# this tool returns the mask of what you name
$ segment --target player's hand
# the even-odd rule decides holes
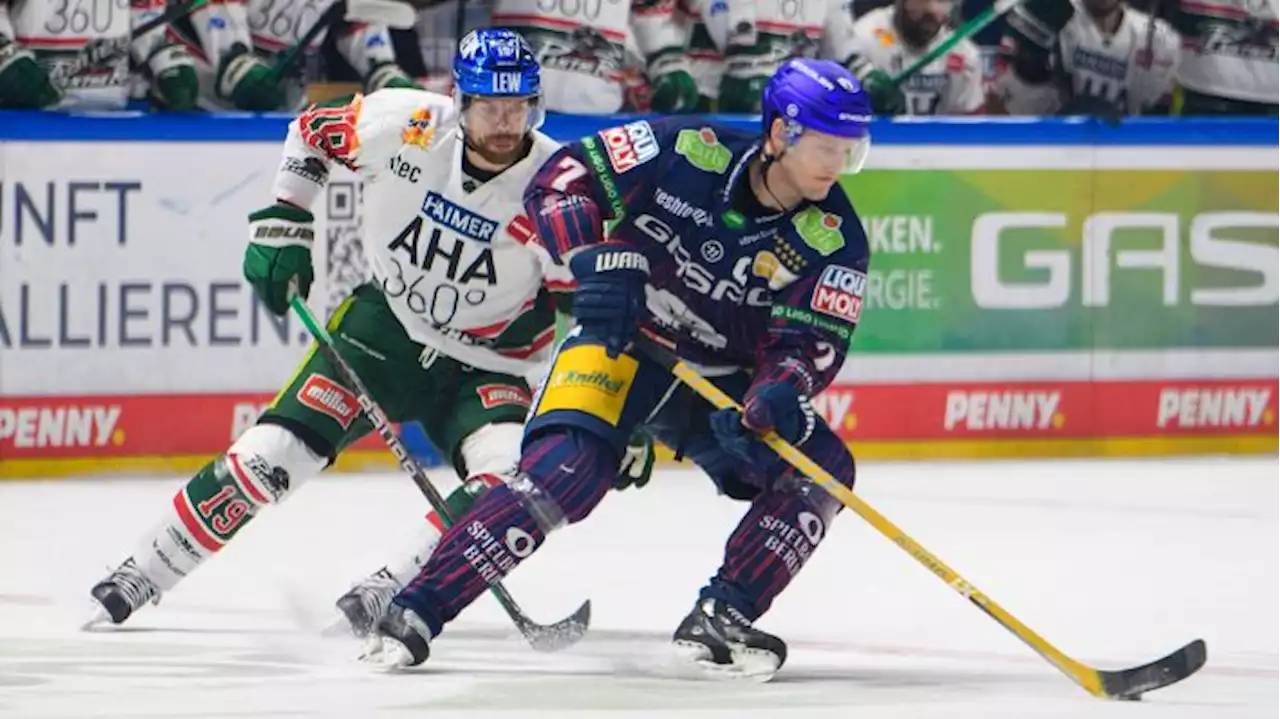
[[[690,113],[697,109],[699,94],[696,83],[681,52],[666,52],[655,57],[649,62],[647,74],[652,88],[651,107],[652,111],[666,113]]]
[[[637,429],[631,436],[612,486],[618,491],[633,486],[639,488],[645,487],[651,478],[655,462],[654,442],[651,436],[645,429]]]
[[[726,113],[760,113],[762,93],[772,74],[772,64],[763,53],[765,48],[753,45],[730,45],[725,52],[725,70],[720,82],[717,112]]]
[[[291,284],[295,281],[298,293],[306,299],[314,279],[311,252],[314,234],[312,213],[284,202],[271,206],[249,214],[250,242],[246,250],[243,265],[244,276],[270,311],[279,316],[288,313]]]
[[[570,268],[576,280],[577,286],[573,300],[573,315],[583,337],[603,343],[609,358],[616,358],[631,340],[636,330],[645,306],[645,288],[649,273],[647,260],[642,254],[620,243],[604,243],[580,250],[570,261]]]
[[[280,78],[275,75],[270,67],[241,44],[237,43],[231,47],[219,64],[215,82],[217,95],[231,101],[237,109],[249,111],[271,111],[280,109],[285,104],[285,95]]]
[[[52,82],[47,72],[36,61],[32,52],[17,42],[0,35],[0,107],[8,109],[40,109],[54,105],[61,101],[63,95]]]
[[[181,45],[171,44],[160,47],[148,57],[146,65],[151,87],[150,92],[153,104],[158,109],[177,112],[194,110],[199,89],[197,75],[192,57]]]
[[[387,62],[374,67],[365,77],[363,84],[363,90],[366,95],[385,88],[421,89],[406,72],[393,62]]]
[[[722,446],[731,454],[749,463],[757,464],[768,460],[768,450],[758,437],[771,430],[792,445],[798,446],[808,439],[815,427],[816,415],[809,401],[789,382],[768,382],[752,387],[747,393],[742,412],[736,409],[720,410],[710,416],[711,429]]]
[[[851,72],[858,78],[868,96],[872,102],[873,110],[879,115],[897,115],[904,114],[907,108],[905,95],[901,89],[893,83],[892,78],[884,71],[875,67],[867,59],[853,62],[850,68]]]

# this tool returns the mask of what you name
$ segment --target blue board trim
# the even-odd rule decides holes
[[[872,132],[877,145],[1017,146],[1022,145],[1179,146],[1276,146],[1280,141],[1280,129],[1275,118],[1131,118],[1114,127],[1090,118],[906,118],[875,121]],[[47,112],[0,111],[0,141],[257,142],[279,142],[284,138],[290,115],[231,113],[212,115],[160,115],[138,112],[72,114]],[[551,114],[543,129],[552,137],[565,142],[638,116],[577,116]],[[716,120],[744,127],[756,127],[759,119],[740,116],[708,116]]]

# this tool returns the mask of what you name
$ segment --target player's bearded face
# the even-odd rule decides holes
[[[484,159],[495,164],[510,164],[517,160],[523,145],[532,103],[528,98],[472,98],[464,111],[466,122],[466,135],[469,146]]]
[[[908,44],[918,47],[927,46],[949,21],[953,8],[953,0],[899,0],[897,23],[899,31]]]
[[[817,201],[825,198],[844,170],[850,158],[857,150],[860,140],[840,137],[814,131],[806,131],[783,154],[777,164],[784,174],[784,179],[809,201]]]

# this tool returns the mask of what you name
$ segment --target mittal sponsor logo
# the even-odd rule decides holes
[[[26,449],[68,447],[92,447],[121,446],[125,440],[125,431],[116,427],[123,412],[119,405],[86,404],[71,404],[67,405],[48,404],[40,406],[0,406],[0,450],[8,443],[13,449]]]
[[[1053,212],[999,212],[979,215],[972,226],[971,285],[975,305],[991,309],[1049,309],[1067,306],[1077,285],[1080,304],[1086,307],[1108,307],[1114,286],[1131,272],[1158,273],[1160,289],[1149,300],[1169,308],[1189,303],[1194,306],[1247,307],[1274,305],[1280,297],[1280,253],[1274,240],[1280,220],[1275,213],[1243,212],[1206,212],[1185,220],[1176,213],[1101,212],[1086,216],[1081,224],[1080,258],[1068,249],[1014,249],[1028,243],[1014,241],[1015,235],[1030,239],[1072,224],[1066,214]],[[1206,268],[1230,271],[1241,278],[1229,286],[1203,280]],[[1021,251],[1018,268],[1038,274],[1040,279],[1010,280],[1008,256]],[[1187,235],[1191,267],[1181,251],[1184,231]],[[1137,240],[1147,243],[1148,248],[1139,249],[1120,246]],[[1152,237],[1160,240],[1154,249],[1149,248]],[[1239,238],[1243,236],[1262,239],[1254,242]],[[1073,267],[1079,267],[1080,278],[1075,278]]]
[[[1274,412],[1269,406],[1273,395],[1269,388],[1253,387],[1209,388],[1201,387],[1163,388],[1159,396],[1156,420],[1157,428],[1247,428],[1274,425]]]
[[[944,418],[944,428],[948,431],[960,430],[977,431],[1004,430],[1038,430],[1061,429],[1065,424],[1065,416],[1057,410],[1061,400],[1060,391],[1014,391],[982,390],[978,391],[952,391],[947,394]]]

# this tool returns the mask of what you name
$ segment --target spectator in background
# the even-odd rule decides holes
[[[1032,0],[1010,11],[1001,52],[1001,64],[992,111],[1020,115],[1084,114],[1111,117],[1145,114],[1168,114],[1172,98],[1174,70],[1178,60],[1180,40],[1169,24],[1126,6],[1123,0]]]
[[[853,18],[850,0],[687,0],[683,4],[684,23],[689,33],[689,57],[698,86],[700,110],[736,113],[760,113],[760,97],[765,83],[784,60],[793,57],[828,58],[846,65],[852,53]]]
[[[163,25],[132,40],[131,31],[164,10],[164,0],[134,0],[131,7],[115,2],[74,3],[43,0],[0,0],[0,109],[121,109],[128,103],[132,88],[131,59],[149,82],[151,107],[161,110],[189,110],[195,106],[197,83],[193,60],[184,49],[166,40]]]
[[[684,54],[685,32],[676,22],[674,0],[626,0],[587,2],[576,0],[496,0],[491,25],[520,32],[533,48],[543,72],[543,95],[549,110],[585,114],[610,114],[625,109],[650,109],[657,112],[674,113],[694,111],[698,94]]]
[[[951,21],[955,8],[953,0],[898,0],[892,5],[871,10],[857,20],[854,26],[854,58],[850,66],[872,99],[876,112],[882,114],[931,115],[954,115],[983,113],[986,102],[980,53],[969,39],[960,40],[949,52],[912,75],[896,88],[891,81],[892,76],[903,71],[915,60],[952,36]]]
[[[1280,66],[1277,59],[1277,0],[1164,0],[1174,6],[1174,24],[1184,37],[1182,57],[1176,71],[1181,95],[1180,113],[1184,115],[1276,115],[1280,81]]]
[[[256,111],[295,110],[307,105],[305,87],[299,67],[277,67],[273,61],[303,38],[316,22],[332,19],[332,24],[307,47],[305,56],[315,56],[330,30],[337,53],[359,74],[365,93],[385,87],[415,87],[413,80],[396,64],[389,33],[383,26],[343,21],[340,13],[325,13],[338,0],[317,0],[295,3],[279,3],[272,0],[230,0],[205,5],[171,27],[171,34],[181,42],[195,59],[200,85],[199,104],[209,110],[232,109]]]

